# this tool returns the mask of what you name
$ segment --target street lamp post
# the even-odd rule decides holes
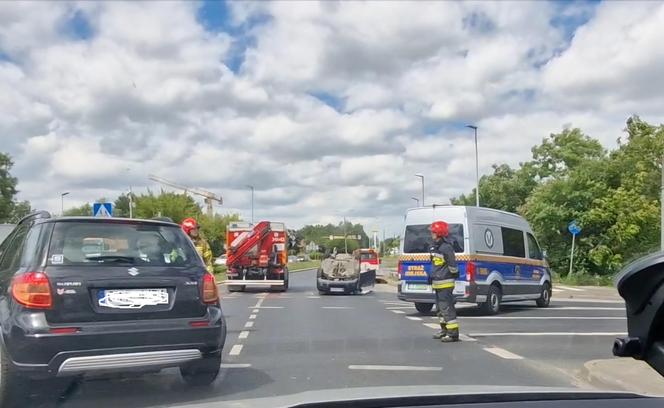
[[[247,187],[251,189],[251,222],[253,225],[254,221],[254,186],[250,185],[247,185]]]
[[[421,179],[421,206],[423,206],[425,205],[424,194],[424,175],[420,173],[415,174],[415,176]]]
[[[412,197],[410,198],[416,202],[418,207],[419,207],[420,199],[416,197]]]
[[[476,169],[476,206],[479,207],[479,171],[478,156],[478,152],[477,131],[478,127],[474,125],[468,125],[465,127],[467,127],[474,130],[475,153]]]
[[[64,215],[64,196],[65,196],[71,193],[69,192],[65,192],[61,193],[61,215]]]

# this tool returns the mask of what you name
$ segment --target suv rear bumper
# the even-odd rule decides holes
[[[329,280],[322,278],[317,278],[317,290],[332,293],[352,293],[357,290],[358,286],[358,282],[359,278],[351,280],[346,280],[342,281],[338,280]]]
[[[15,367],[25,375],[31,378],[42,378],[124,371],[149,371],[174,366],[178,366],[197,359],[220,354],[225,342],[226,332],[226,324],[219,308],[209,308],[212,313],[206,318],[190,319],[164,319],[164,321],[100,322],[75,325],[79,330],[70,334],[53,334],[48,331],[56,326],[35,332],[15,325],[9,333],[3,333],[3,340]],[[202,327],[192,327],[191,321],[201,322],[207,321],[209,325]]]

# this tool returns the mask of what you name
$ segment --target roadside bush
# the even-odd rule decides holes
[[[563,284],[577,286],[613,286],[613,276],[608,276],[592,275],[585,273],[577,273],[570,276],[565,276],[560,278],[560,283]]]
[[[309,254],[309,258],[312,260],[321,260],[324,258],[324,254],[320,252],[312,252]]]

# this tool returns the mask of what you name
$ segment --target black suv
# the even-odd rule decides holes
[[[53,218],[46,212],[38,212],[23,218],[0,246],[0,402],[10,399],[32,379],[75,376],[108,372],[144,370],[154,371],[166,367],[178,366],[185,382],[192,385],[206,385],[213,382],[219,371],[226,330],[214,277],[207,272],[193,245],[177,224],[162,221],[112,218],[70,217]]]

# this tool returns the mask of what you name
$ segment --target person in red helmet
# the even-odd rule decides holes
[[[194,218],[187,218],[182,221],[181,228],[193,242],[197,251],[203,260],[206,266],[206,269],[211,273],[213,273],[212,259],[213,257],[211,249],[208,243],[200,234],[198,223]]]
[[[432,288],[435,290],[437,310],[441,331],[434,335],[434,339],[439,339],[443,342],[455,342],[459,341],[459,325],[457,321],[453,291],[458,273],[457,264],[453,245],[449,238],[448,224],[443,221],[437,221],[432,223],[430,228],[433,242],[430,248],[431,262],[432,268],[430,277]]]

